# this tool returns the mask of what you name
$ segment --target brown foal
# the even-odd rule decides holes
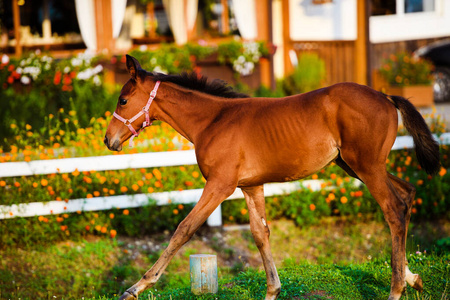
[[[237,187],[242,189],[248,206],[251,230],[256,244],[261,254],[267,277],[267,293],[265,299],[276,299],[280,292],[281,286],[269,245],[269,230],[266,219],[263,184],[269,182],[282,182],[301,179],[318,171],[334,161],[350,175],[364,182],[380,206],[391,231],[392,241],[392,275],[390,300],[399,299],[406,288],[406,282],[418,290],[423,289],[420,276],[409,271],[405,257],[406,236],[415,189],[411,184],[386,172],[386,160],[397,134],[398,121],[397,108],[400,112],[405,126],[413,137],[418,160],[424,170],[431,174],[439,170],[439,148],[424,120],[411,103],[402,97],[385,95],[368,87],[352,83],[342,83],[303,94],[276,99],[272,98],[253,98],[237,93],[220,81],[208,82],[194,74],[168,75],[150,73],[142,69],[138,61],[131,56],[127,56],[126,66],[132,78],[123,86],[115,113],[125,119],[134,117],[146,104],[157,81],[161,83],[148,112],[149,118],[166,122],[195,145],[196,156],[201,172],[207,181],[200,200],[189,214],[179,225],[163,254],[137,283],[127,290],[120,299],[134,299],[144,290],[154,285],[180,247],[187,242],[219,204],[232,194]],[[117,118],[113,118],[106,132],[105,143],[110,150],[120,151],[123,143],[132,136],[130,128]],[[143,114],[131,124],[137,132],[146,118]]]

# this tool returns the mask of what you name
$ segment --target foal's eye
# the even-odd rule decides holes
[[[126,105],[127,103],[127,99],[120,98],[119,100],[119,104],[122,105]]]

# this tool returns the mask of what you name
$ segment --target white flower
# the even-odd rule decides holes
[[[21,67],[18,67],[16,70],[17,73],[22,74],[23,70]]]
[[[153,72],[167,74],[168,72],[167,70],[162,68],[161,66],[157,65],[153,70]]]
[[[4,64],[8,64],[10,60],[8,55],[4,54],[3,54],[1,58],[1,63]]]
[[[21,83],[25,85],[31,84],[30,83],[31,81],[29,77],[25,75],[21,77]]]
[[[68,73],[70,72],[70,67],[68,66],[66,66],[63,71],[63,72],[67,74]]]
[[[150,62],[152,65],[156,65],[157,64],[157,60],[156,57],[152,57],[154,58],[151,58]]]
[[[93,82],[96,86],[100,86],[101,84],[101,80],[99,76],[97,75],[96,74],[93,78]]]

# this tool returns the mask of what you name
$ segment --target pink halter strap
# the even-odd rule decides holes
[[[150,96],[147,103],[135,116],[130,119],[126,119],[122,117],[115,112],[113,114],[114,118],[115,117],[122,122],[129,128],[133,135],[130,139],[129,147],[133,147],[133,139],[138,136],[143,129],[151,125],[152,123],[150,122],[149,113],[149,109],[153,100],[156,96],[156,94],[160,84],[160,81],[157,81],[153,90],[151,91]],[[136,132],[132,125],[133,122],[143,115],[144,113],[145,115],[145,120],[143,123],[141,128]]]

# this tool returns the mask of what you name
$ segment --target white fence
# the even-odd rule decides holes
[[[192,165],[197,163],[194,150],[186,151],[157,152],[137,154],[102,156],[98,157],[86,157],[22,162],[0,163],[0,177],[8,177],[27,176],[58,173],[67,173],[75,171],[93,171],[116,170],[134,168],[143,168],[184,165]],[[196,203],[201,196],[202,188],[193,190],[173,191],[158,193],[101,197],[77,199],[72,199],[67,202],[61,201],[37,202],[9,205],[0,205],[0,219],[66,213],[80,211],[94,211],[121,208],[140,207],[149,203],[149,198],[155,200],[157,205],[166,205],[171,201],[175,203]],[[265,185],[265,196],[271,196],[285,194],[304,188],[315,190],[320,189],[321,181],[315,180],[306,180],[301,182],[275,183]],[[413,147],[412,137],[407,136],[397,137],[392,149],[395,150]],[[220,205],[207,221],[210,226],[221,226],[221,210]],[[450,132],[440,136],[440,144],[450,144]],[[242,193],[239,189],[227,199],[240,199],[244,197]]]

